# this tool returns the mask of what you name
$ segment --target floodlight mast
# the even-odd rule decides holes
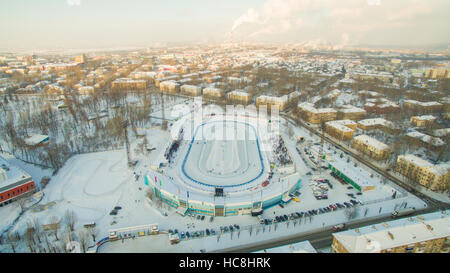
[[[124,134],[125,140],[126,149],[127,157],[127,161],[129,167],[130,165],[131,167],[132,163],[130,155],[130,151],[128,135],[127,130],[128,125],[128,121],[126,120],[127,121],[123,121]]]

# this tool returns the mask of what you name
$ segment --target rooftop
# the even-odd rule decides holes
[[[450,221],[449,212],[447,209],[446,211],[430,213],[419,216],[401,219],[350,230],[334,233],[334,237],[350,252],[355,253],[364,253],[407,245],[434,239],[450,236]]]

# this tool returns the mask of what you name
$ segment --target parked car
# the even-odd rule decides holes
[[[210,234],[210,233],[209,229],[206,229],[206,235],[209,236]]]
[[[333,231],[340,231],[344,229],[345,228],[345,224],[341,224],[333,226]]]
[[[279,206],[282,208],[284,208],[283,204],[280,203]]]

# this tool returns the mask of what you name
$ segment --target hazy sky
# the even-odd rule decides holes
[[[450,42],[450,0],[163,0],[22,0],[0,0],[0,48],[89,48],[124,46],[145,46],[160,42],[215,42],[228,41],[232,30],[233,41],[284,42],[294,43],[305,42],[330,42],[340,45],[356,45],[360,44],[383,45],[411,45],[446,44]]]

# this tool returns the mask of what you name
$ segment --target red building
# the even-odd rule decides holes
[[[19,198],[36,192],[36,187],[34,182],[31,176],[20,168],[7,162],[3,157],[0,157],[0,206],[6,205]]]

